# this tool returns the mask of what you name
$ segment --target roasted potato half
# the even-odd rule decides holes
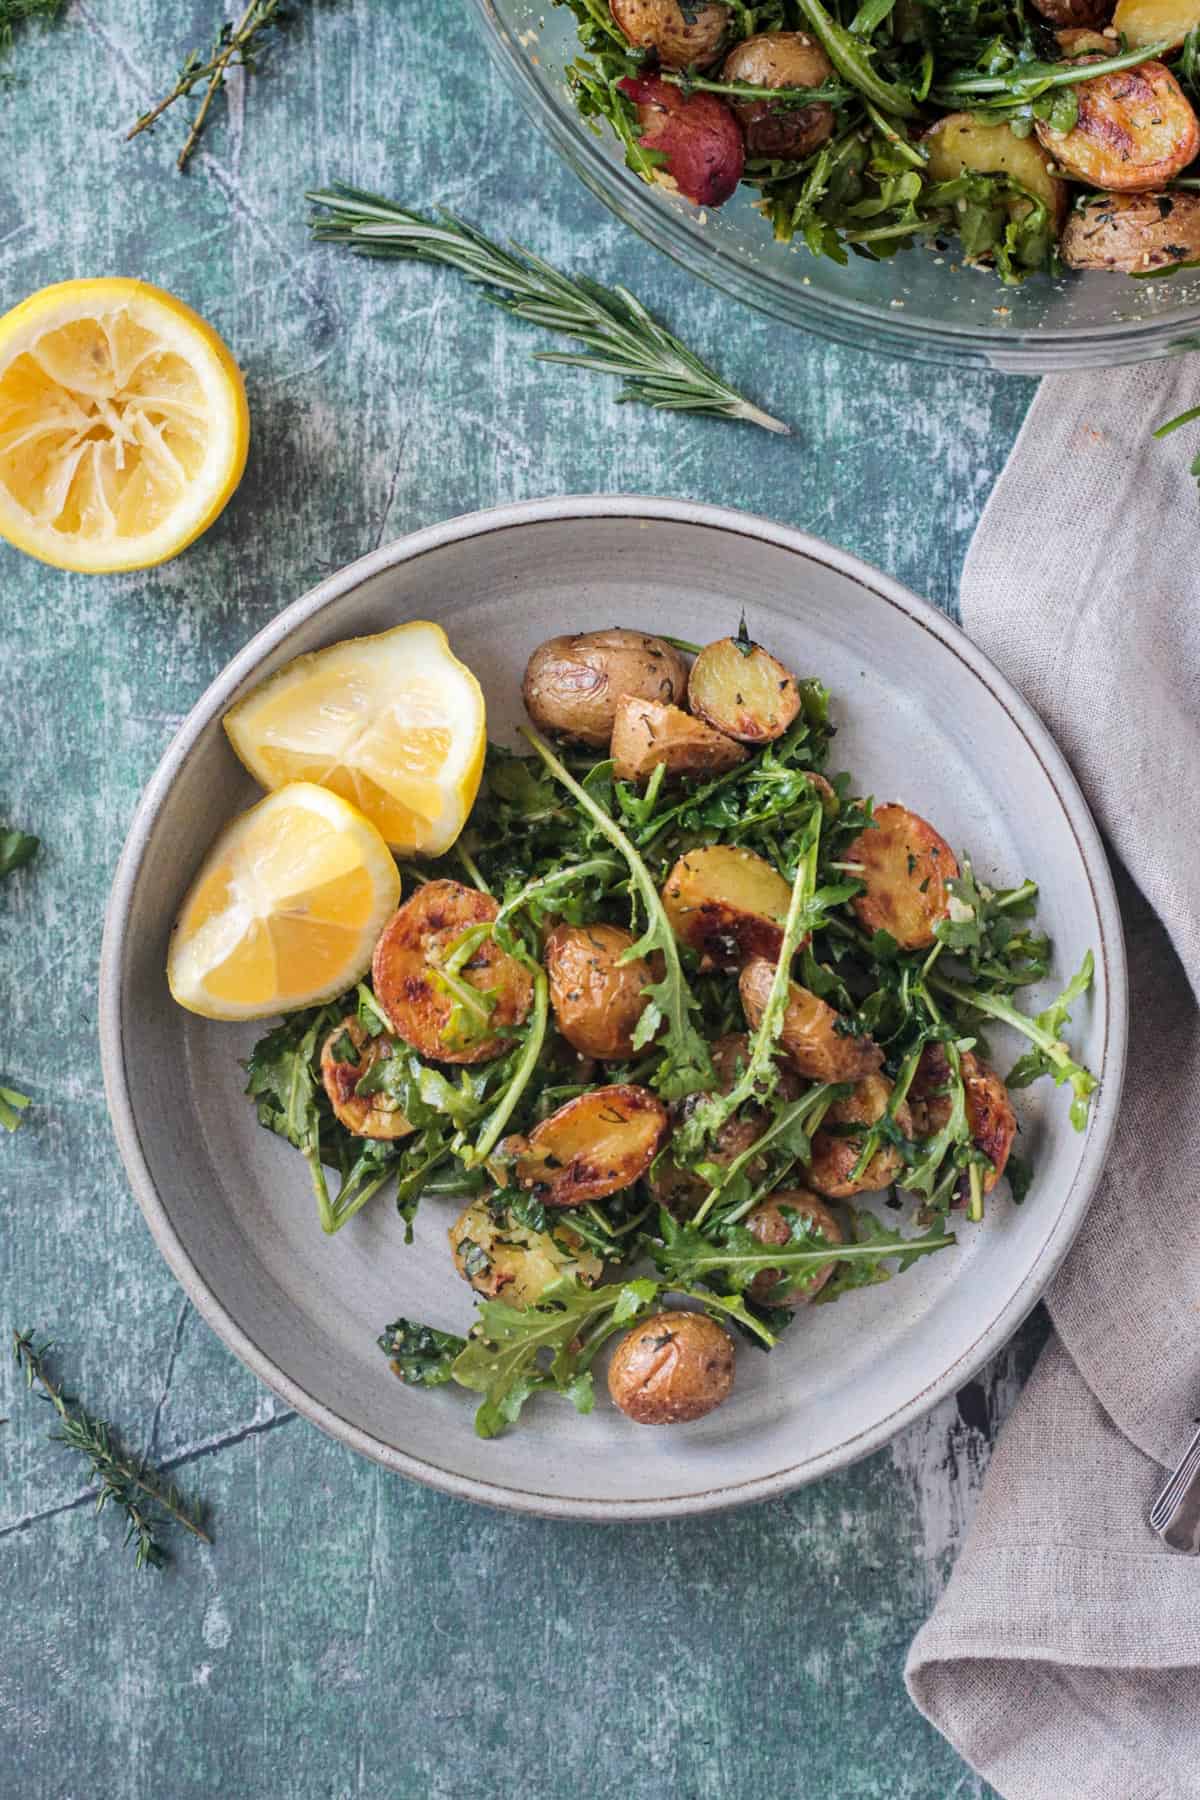
[[[983,1193],[990,1193],[1003,1175],[1017,1131],[1016,1118],[1003,1079],[985,1062],[970,1051],[960,1053],[967,1119],[973,1143],[992,1161],[993,1169],[983,1175]],[[908,1095],[915,1129],[923,1137],[942,1129],[950,1117],[951,1103],[949,1095],[950,1069],[943,1045],[935,1043],[925,1046]],[[969,1179],[964,1171],[959,1186],[960,1198],[965,1198]]]
[[[656,767],[665,764],[668,779],[711,777],[738,765],[747,754],[741,745],[678,707],[638,697],[624,696],[617,704],[611,736],[611,753],[617,779],[640,784],[648,780]]]
[[[1181,46],[1189,32],[1200,25],[1200,0],[1118,0],[1111,22],[1114,28],[1133,49],[1167,40],[1173,50]]]
[[[899,1150],[891,1145],[881,1145],[859,1179],[852,1176],[870,1128],[884,1117],[895,1085],[881,1074],[872,1074],[855,1085],[852,1095],[831,1105],[819,1130],[814,1134],[808,1176],[811,1188],[832,1199],[848,1199],[861,1192],[873,1192],[887,1187],[900,1178],[904,1164]],[[896,1108],[895,1124],[905,1138],[913,1135],[913,1119],[906,1101]]]
[[[1067,202],[1066,187],[1055,174],[1051,160],[1032,137],[1019,139],[1006,123],[986,124],[969,113],[961,112],[943,116],[926,132],[923,142],[928,154],[927,172],[931,181],[953,181],[963,172],[1006,175],[1046,204],[1052,222],[1060,221]],[[1022,217],[1029,209],[1027,203],[1015,196],[1009,207],[1010,216]]]
[[[681,656],[660,638],[630,629],[615,628],[555,637],[543,642],[529,658],[523,681],[523,700],[529,715],[540,731],[597,748],[609,747],[618,701],[627,694],[669,705],[682,700],[687,689],[687,667]]]
[[[603,1274],[603,1264],[566,1225],[552,1233],[537,1232],[512,1220],[497,1221],[485,1199],[479,1198],[466,1208],[448,1232],[455,1269],[475,1290],[489,1298],[501,1297],[510,1304],[525,1307],[535,1304],[549,1285],[560,1278],[573,1277],[586,1286],[594,1286]]]
[[[714,0],[687,0],[682,6],[679,0],[610,0],[611,16],[631,45],[653,51],[662,66],[674,69],[707,67],[719,56],[728,27],[729,7]]]
[[[779,1190],[755,1209],[745,1219],[746,1228],[765,1245],[782,1248],[793,1241],[789,1215],[800,1215],[817,1235],[832,1245],[841,1245],[845,1238],[840,1223],[820,1198],[805,1189]],[[771,1302],[793,1308],[809,1303],[829,1281],[838,1266],[834,1262],[817,1270],[811,1280]],[[750,1297],[760,1302],[767,1302],[782,1278],[782,1271],[769,1269],[759,1272],[749,1288]]]
[[[1063,259],[1069,268],[1139,273],[1159,268],[1168,268],[1200,259],[1200,194],[1182,191],[1088,195],[1069,216],[1060,242]]]
[[[505,1139],[504,1149],[513,1157],[516,1180],[546,1206],[569,1207],[604,1198],[635,1183],[647,1171],[666,1136],[669,1123],[665,1107],[649,1089],[631,1084],[617,1084],[591,1090],[569,1101],[534,1128],[527,1138]]]
[[[838,1030],[842,1017],[827,1003],[792,981],[780,1039],[780,1049],[798,1073],[818,1082],[860,1081],[880,1068],[884,1059],[880,1047],[868,1036],[854,1036]],[[775,965],[761,957],[748,962],[739,979],[739,993],[748,1022],[755,1029],[761,1023],[774,979]]]
[[[730,1335],[704,1313],[681,1311],[659,1313],[639,1323],[620,1341],[609,1363],[608,1382],[611,1399],[634,1423],[664,1425],[697,1420],[718,1407],[731,1393],[734,1379],[734,1345]]]
[[[875,808],[874,823],[857,836],[846,849],[842,860],[866,889],[851,902],[860,923],[868,931],[887,930],[903,949],[910,950],[933,945],[935,925],[948,914],[950,896],[945,884],[959,875],[958,863],[946,842],[929,822],[897,803]]]
[[[452,880],[437,880],[423,884],[393,916],[373,952],[372,977],[375,996],[393,1031],[422,1056],[447,1063],[472,1064],[492,1059],[507,1047],[502,1033],[524,1021],[532,1002],[533,988],[529,971],[488,939],[479,944],[457,974],[460,981],[495,1002],[487,1018],[456,1032],[453,1022],[454,997],[438,979],[437,968],[469,927],[493,921],[499,909],[494,899]]]
[[[649,962],[639,958],[623,963],[621,959],[636,941],[628,930],[605,923],[586,926],[559,925],[547,938],[544,951],[551,1003],[559,1031],[579,1053],[600,1060],[625,1059],[633,1055],[633,1033],[648,1003],[644,991],[654,978]]]
[[[795,676],[760,646],[728,637],[705,646],[696,658],[689,677],[688,704],[693,713],[730,738],[757,745],[778,739],[788,729],[800,710],[801,697]]]
[[[641,133],[639,144],[662,154],[665,163],[655,171],[654,179],[699,206],[719,207],[736,191],[744,170],[745,148],[740,125],[727,105],[710,93],[700,92],[685,96],[679,88],[654,76],[627,77],[618,83],[619,90],[634,103]]]
[[[1200,123],[1171,72],[1161,62],[1149,61],[1139,66],[1080,82],[1075,90],[1079,114],[1071,132],[1056,132],[1046,120],[1035,120],[1038,139],[1058,164],[1070,174],[1092,186],[1114,192],[1148,191],[1166,185],[1194,160],[1200,148]]]
[[[817,42],[802,32],[778,31],[754,35],[737,44],[727,56],[722,71],[723,80],[770,88],[816,88],[833,78],[832,63]],[[760,98],[730,103],[741,124],[750,156],[783,159],[806,158],[831,136],[834,123],[834,109],[823,101],[811,106],[783,105]]]
[[[360,1097],[355,1093],[359,1083],[375,1065],[393,1054],[394,1041],[384,1033],[372,1038],[361,1026],[354,1014],[349,1014],[327,1036],[321,1051],[322,1082],[339,1123],[355,1135],[378,1140],[397,1140],[411,1134],[413,1128],[400,1108],[385,1093]]]
[[[677,938],[700,954],[702,967],[735,970],[751,956],[778,957],[791,898],[790,884],[764,859],[746,848],[713,844],[687,852],[673,867],[662,890],[663,905]]]

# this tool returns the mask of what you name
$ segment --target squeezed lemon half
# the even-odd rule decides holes
[[[16,547],[59,568],[99,574],[148,566],[174,556],[214,521],[238,485],[248,456],[249,422],[243,379],[225,343],[194,311],[165,291],[129,278],[66,281],[43,289],[0,318],[0,533]]]
[[[223,829],[183,902],[168,953],[168,980],[172,996],[185,1008],[214,1020],[249,1019],[316,1005],[343,992],[367,972],[377,938],[400,900],[401,882],[394,860],[377,830],[357,809],[329,791],[308,783],[293,783],[268,796]]]
[[[261,784],[271,790],[296,779],[314,782],[354,803],[395,851],[432,857],[443,854],[458,837],[478,791],[486,748],[486,714],[482,691],[472,672],[453,655],[444,631],[434,623],[414,621],[377,635],[348,640],[296,659],[227,712],[223,724],[237,756]]]

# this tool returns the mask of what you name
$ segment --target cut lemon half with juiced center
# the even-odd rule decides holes
[[[212,523],[238,485],[247,456],[249,425],[243,379],[226,345],[194,311],[163,290],[128,278],[68,281],[43,289],[0,318],[0,533],[20,549],[57,567],[99,574],[148,566],[176,554]]]
[[[348,640],[297,659],[257,688],[225,716],[225,728],[238,758],[269,789],[299,779],[315,782],[352,802],[372,821],[395,851],[432,857],[444,853],[458,837],[478,791],[487,741],[484,696],[473,674],[453,654],[441,627],[418,620],[374,636]]]
[[[401,885],[394,859],[374,826],[355,808],[327,790],[308,783],[294,783],[272,794],[224,828],[183,902],[168,952],[168,980],[173,997],[187,1009],[213,1019],[250,1019],[318,1004],[345,991],[367,972],[376,940],[399,901]]]

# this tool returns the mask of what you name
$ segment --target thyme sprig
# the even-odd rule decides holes
[[[187,53],[172,88],[158,103],[138,119],[126,135],[126,142],[151,128],[170,107],[203,85],[205,92],[177,158],[176,168],[183,173],[206,127],[213,104],[231,68],[238,67],[253,74],[270,38],[294,16],[280,0],[251,0],[236,23],[228,20],[221,23],[207,56],[194,48]]]
[[[53,1407],[62,1424],[50,1437],[83,1456],[91,1466],[91,1480],[97,1484],[96,1513],[111,1503],[126,1515],[125,1545],[135,1545],[135,1567],[162,1567],[168,1556],[159,1539],[163,1530],[179,1526],[207,1545],[213,1542],[203,1526],[200,1503],[189,1506],[176,1485],[163,1477],[146,1462],[123,1450],[106,1421],[94,1417],[50,1375],[45,1360],[52,1344],[36,1345],[32,1332],[12,1331],[14,1357],[29,1390],[40,1390],[40,1397]]]
[[[747,421],[773,433],[789,434],[789,427],[751,403],[731,387],[650,314],[631,292],[620,286],[608,287],[586,276],[567,276],[521,245],[501,246],[444,208],[431,218],[404,209],[382,197],[336,182],[330,188],[307,192],[306,199],[321,211],[309,221],[315,239],[342,244],[363,256],[421,261],[454,268],[482,290],[486,299],[517,317],[582,343],[582,351],[535,351],[536,360],[571,365],[622,378],[618,401]]]

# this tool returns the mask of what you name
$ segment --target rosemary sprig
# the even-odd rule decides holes
[[[788,434],[789,428],[739,395],[664,327],[622,286],[607,287],[585,276],[568,277],[521,245],[500,246],[443,208],[431,219],[401,208],[383,198],[338,182],[328,189],[309,192],[305,198],[324,211],[309,221],[315,238],[347,245],[359,255],[420,261],[453,267],[482,289],[487,300],[518,317],[584,343],[586,350],[569,352],[535,352],[538,360],[567,364],[622,377],[619,401],[748,421],[772,432]]]
[[[250,0],[237,22],[223,21],[206,58],[196,48],[187,53],[173,87],[157,104],[139,118],[126,135],[126,142],[152,127],[166,110],[204,84],[205,93],[177,158],[177,169],[182,173],[197,146],[217,94],[223,89],[229,68],[240,67],[253,74],[269,38],[293,16],[280,0]]]
[[[32,1333],[12,1330],[14,1356],[29,1389],[41,1389],[41,1397],[55,1409],[62,1427],[50,1436],[85,1457],[91,1466],[92,1480],[99,1484],[96,1503],[97,1514],[111,1502],[124,1512],[128,1523],[123,1544],[135,1544],[135,1567],[161,1567],[167,1559],[158,1534],[172,1526],[181,1527],[207,1545],[212,1541],[201,1523],[201,1504],[189,1508],[176,1485],[164,1479],[144,1461],[124,1452],[105,1421],[93,1417],[47,1371],[45,1360],[51,1344],[36,1345]]]

